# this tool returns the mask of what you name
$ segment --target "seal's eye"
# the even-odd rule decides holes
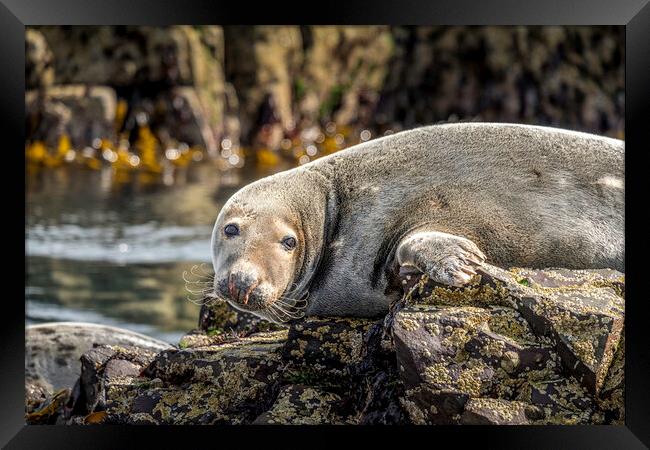
[[[296,239],[293,237],[290,236],[286,237],[282,240],[282,244],[287,250],[291,250],[296,247],[297,243]]]
[[[225,226],[224,231],[225,235],[229,237],[235,236],[239,235],[239,231],[240,233],[239,227],[235,224],[229,224]]]

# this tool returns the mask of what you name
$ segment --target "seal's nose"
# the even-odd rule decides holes
[[[258,284],[256,277],[244,272],[234,271],[229,274],[228,283],[228,290],[232,299],[247,306],[249,301],[250,295]]]

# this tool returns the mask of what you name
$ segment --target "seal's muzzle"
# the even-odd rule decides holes
[[[259,283],[257,277],[248,273],[239,271],[237,272],[230,272],[228,279],[228,291],[232,300],[244,305],[248,305],[252,293]]]

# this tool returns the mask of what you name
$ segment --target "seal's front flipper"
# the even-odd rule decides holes
[[[435,231],[420,231],[406,236],[399,244],[396,251],[396,259],[401,271],[413,268],[427,274],[433,281],[451,286],[459,287],[467,284],[476,273],[476,268],[485,261],[485,256],[473,241],[462,237]]]

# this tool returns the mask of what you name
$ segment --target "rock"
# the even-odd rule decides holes
[[[622,417],[618,407],[622,407],[619,368],[612,366],[615,352],[620,348],[624,316],[623,275],[613,271],[570,271],[559,269],[532,271],[517,269],[508,271],[484,265],[473,283],[462,289],[448,288],[416,279],[405,280],[409,293],[402,302],[402,307],[393,308],[392,329],[401,377],[406,389],[402,404],[414,423],[457,423],[501,420],[492,413],[477,412],[475,400],[496,399],[509,402],[516,401],[538,408],[535,414],[524,416],[513,412],[516,423],[600,423],[606,420],[604,409],[596,404],[603,401],[599,394],[606,380],[611,380],[618,406],[610,409],[610,417]],[[473,405],[471,413],[465,414],[469,404]]]
[[[171,345],[137,333],[113,327],[86,323],[62,322],[27,326],[26,331],[26,347],[25,372],[26,400],[28,413],[33,411],[38,405],[51,397],[55,392],[65,388],[71,389],[79,377],[81,372],[80,356],[92,349],[94,344],[106,344],[128,346],[155,351],[171,348]]]
[[[42,33],[32,28],[27,27],[25,37],[25,56],[26,88],[31,89],[44,87],[53,84],[54,80],[53,55]]]
[[[212,61],[223,61],[223,43],[220,26],[202,27],[182,26],[160,27],[138,26],[96,26],[74,27],[40,26],[31,28],[43,36],[53,55],[56,84],[94,84],[118,86],[126,86],[141,83],[165,83],[173,85],[195,85],[202,84],[194,78],[207,76],[210,72]],[[220,75],[213,73],[212,77]],[[203,62],[196,60],[203,58]]]
[[[380,92],[380,100],[374,115],[379,128],[397,131],[440,121],[475,120],[543,124],[593,132],[621,138],[624,133],[622,114],[624,107],[623,89],[624,67],[623,30],[615,27],[602,27],[587,29],[580,27],[497,27],[436,26],[432,27],[392,27],[393,55],[387,64],[388,74]]]
[[[546,295],[542,296],[523,297],[518,302],[518,308],[534,329],[540,334],[546,334],[554,340],[558,352],[566,369],[570,371],[595,395],[600,390],[616,350],[620,344],[624,321],[624,300],[622,296],[622,274],[611,271],[577,271],[567,274],[568,271],[552,270],[546,272],[542,278],[537,271],[532,273],[532,288]],[[528,278],[526,270],[516,274]]]
[[[44,401],[39,405],[38,409],[27,413],[25,416],[25,420],[27,424],[56,424],[61,423],[61,419],[65,413],[65,405],[70,397],[71,391],[70,389],[66,388],[46,397]]]
[[[233,341],[252,334],[270,331],[286,330],[286,326],[276,324],[263,320],[253,314],[236,310],[223,302],[202,304],[199,314],[198,327],[180,338],[179,345],[181,349],[197,347],[205,347]]]
[[[283,357],[288,363],[287,370],[294,372],[299,376],[310,377],[325,381],[329,378],[333,380],[344,378],[350,375],[350,367],[361,362],[364,336],[373,322],[368,320],[340,318],[330,318],[308,317],[292,326],[289,331],[287,342],[283,349]]]
[[[573,378],[563,378],[555,374],[541,376],[533,372],[528,379],[527,383],[521,385],[516,398],[538,408],[541,413],[536,423],[570,425],[575,424],[600,423],[597,410],[593,400],[584,389]]]
[[[72,148],[79,150],[92,145],[94,139],[115,139],[114,121],[116,112],[116,95],[114,90],[108,86],[60,85],[26,92],[26,111],[28,122],[27,126],[29,138],[44,142],[51,148],[57,148],[60,137],[65,136],[70,140]]]
[[[480,424],[509,425],[540,424],[611,424],[624,422],[624,356],[623,333],[615,325],[592,330],[591,338],[602,342],[591,355],[596,363],[587,361],[579,343],[591,337],[580,321],[595,318],[623,326],[623,275],[610,271],[500,269],[486,265],[465,288],[450,288],[429,282],[425,276],[403,274],[406,292],[385,319],[373,321],[348,318],[310,317],[290,323],[288,329],[248,334],[220,328],[199,329],[183,337],[180,348],[151,351],[131,347],[97,346],[82,356],[83,372],[62,412],[57,402],[29,417],[36,423],[64,423],[163,424]],[[215,309],[203,308],[200,323],[228,323]],[[584,374],[591,369],[592,379]]]
[[[112,345],[100,345],[85,353],[81,358],[81,374],[79,380],[80,386],[82,390],[80,399],[85,401],[85,412],[89,414],[106,409],[106,401],[107,391],[116,387],[130,384],[154,358],[155,352],[150,350],[136,347]]]
[[[257,144],[266,148],[277,149],[285,132],[293,131],[295,126],[292,109],[294,86],[294,76],[300,69],[303,57],[301,32],[298,26],[225,26],[226,76],[232,83],[237,94],[239,106],[239,117],[241,124],[242,140],[245,145]]]
[[[279,365],[281,361],[279,352],[286,337],[286,332],[258,334],[232,342],[206,347],[164,351],[158,354],[144,371],[145,377],[137,383],[109,385],[106,391],[107,405],[107,423],[205,424],[224,423],[250,423],[268,407],[277,390],[277,382],[280,377]]]
[[[221,27],[211,26],[195,27],[189,26],[155,27],[137,26],[115,27],[102,26],[82,27],[47,27],[31,28],[28,32],[26,47],[28,86],[34,88],[46,85],[65,86],[71,85],[91,88],[100,85],[117,90],[122,98],[128,102],[129,114],[121,124],[114,113],[107,119],[112,133],[107,135],[103,128],[86,131],[89,135],[82,138],[74,134],[73,143],[78,150],[91,144],[94,138],[109,138],[116,143],[113,126],[127,124],[127,134],[135,125],[135,115],[148,109],[148,103],[157,104],[156,119],[149,124],[160,141],[168,132],[174,141],[202,147],[216,157],[219,142],[225,133],[224,122],[226,115],[226,84],[223,67],[224,61],[223,34]],[[43,140],[40,134],[60,136],[61,129],[49,121],[39,122],[33,128],[45,128],[39,133],[28,133],[28,140]],[[71,120],[71,126],[76,128],[78,120]],[[44,110],[45,105],[37,104],[39,110]]]
[[[53,390],[50,384],[41,376],[37,374],[32,374],[28,376],[26,372],[25,383],[25,403],[27,414],[35,411],[52,399],[53,395]]]
[[[336,409],[342,402],[341,398],[337,395],[301,385],[289,385],[282,388],[271,409],[261,414],[252,424],[257,425],[266,424],[295,425],[319,425],[344,424],[343,420],[336,414]]]
[[[245,336],[255,333],[269,331],[276,331],[287,328],[282,325],[277,325],[261,319],[253,314],[235,310],[235,309],[224,303],[217,302],[213,304],[203,304],[200,310],[197,333],[203,332],[209,336],[217,334],[228,333],[234,333],[240,336]]]
[[[529,424],[526,412],[530,410],[530,406],[522,402],[514,402],[498,399],[469,399],[466,404],[461,419],[461,424],[466,425],[524,425]],[[534,415],[534,412],[529,412],[528,415]]]
[[[146,111],[148,126],[164,149],[184,144],[203,147],[225,167],[240,166],[252,151],[263,164],[274,165],[280,156],[296,160],[308,145],[318,142],[318,155],[327,154],[355,141],[360,130],[367,129],[375,136],[432,123],[474,120],[542,124],[592,132],[620,138],[624,137],[624,63],[623,32],[620,27],[496,27],[280,26],[118,26],[59,27],[43,26],[26,28],[26,82],[29,90],[71,85],[104,86],[115,90],[123,108],[109,123],[115,126],[115,145],[126,135],[134,145],[138,132],[137,116]],[[48,147],[54,147],[62,129],[61,120],[73,113],[60,104],[37,106],[26,132],[30,143],[47,137]],[[80,150],[104,133],[104,128],[87,128],[100,135],[73,139]],[[287,154],[280,152],[284,138],[293,142]],[[231,152],[241,158],[235,163],[227,163]]]
[[[596,399],[600,409],[603,413],[602,422],[620,425],[625,424],[625,411],[624,407],[625,401],[624,381],[625,355],[625,349],[624,336],[622,336],[620,344],[614,355],[614,357],[607,375],[604,381],[600,392]]]
[[[417,305],[405,308],[396,315],[393,331],[401,379],[404,383],[407,398],[414,402],[422,411],[425,423],[456,423],[466,401],[471,397],[476,398],[487,396],[495,387],[498,370],[505,365],[504,371],[512,372],[519,369],[518,346],[503,336],[492,333],[488,326],[489,310],[473,307],[445,307]]]
[[[310,44],[305,53],[304,71],[300,80],[304,87],[303,99],[300,105],[302,115],[307,119],[334,120],[338,125],[369,124],[372,120],[372,114],[379,98],[377,94],[383,86],[385,77],[389,70],[388,64],[392,55],[392,38],[389,27],[385,26],[360,27],[356,26],[312,26],[305,30]]]

